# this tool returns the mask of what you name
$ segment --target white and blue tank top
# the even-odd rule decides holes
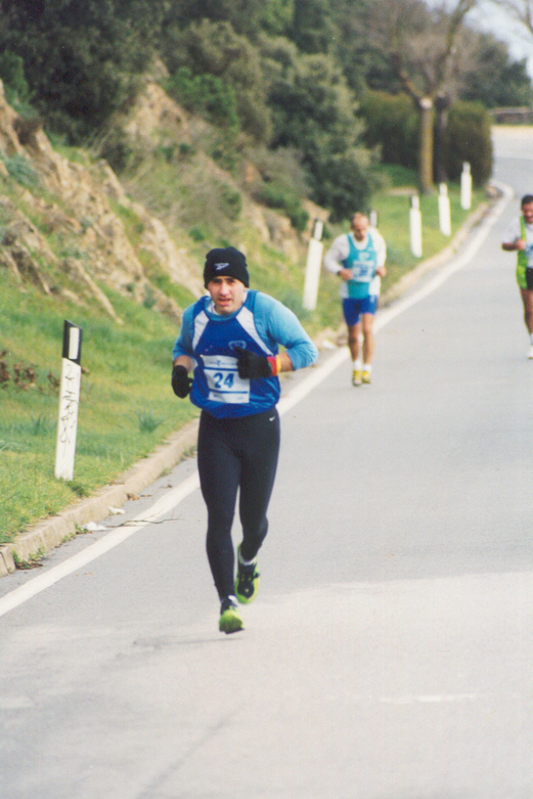
[[[354,299],[362,298],[369,295],[370,283],[376,274],[377,262],[377,254],[372,237],[368,235],[365,247],[360,248],[356,246],[351,234],[347,234],[349,249],[349,253],[342,263],[343,267],[352,271],[352,278],[347,281],[347,287],[348,297]]]

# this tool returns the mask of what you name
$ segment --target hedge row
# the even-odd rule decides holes
[[[441,148],[435,148],[436,157],[440,158],[440,164],[435,163],[435,179],[440,179],[441,169],[450,181],[457,181],[461,174],[463,162],[470,162],[473,182],[476,187],[483,186],[492,174],[492,148],[490,118],[482,104],[461,101],[452,104],[446,113]],[[413,103],[407,95],[392,95],[379,91],[373,91],[365,94],[359,108],[359,115],[365,120],[364,142],[370,147],[380,146],[382,162],[390,164],[398,164],[411,168],[417,168],[419,141],[419,116]],[[438,140],[438,114],[435,118],[435,135]]]

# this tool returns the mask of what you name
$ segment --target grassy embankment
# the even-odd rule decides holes
[[[170,388],[170,353],[177,331],[176,324],[147,308],[106,291],[124,324],[119,326],[96,308],[80,308],[63,299],[45,297],[29,284],[22,290],[5,269],[0,272],[0,354],[0,442],[0,543],[6,543],[40,519],[58,513],[71,502],[108,483],[137,460],[148,455],[166,437],[198,413],[188,402],[177,401]],[[321,279],[318,309],[312,313],[301,311],[301,297],[305,264],[294,264],[256,241],[250,248],[253,253],[253,286],[273,294],[292,307],[312,334],[327,327],[337,328],[341,322],[337,278],[326,273]],[[60,375],[63,320],[68,319],[83,327],[82,364],[83,368],[74,480],[67,482],[54,479],[55,444],[58,402],[57,382]],[[408,198],[383,191],[375,197],[373,203],[379,215],[379,226],[389,247],[388,275],[383,288],[387,288],[418,263],[409,251]],[[424,258],[432,256],[449,243],[439,231],[436,196],[422,198]],[[457,231],[468,214],[460,208],[458,187],[450,187],[453,232]],[[413,174],[395,171],[391,173],[393,185],[404,185],[413,181]],[[206,246],[189,241],[190,247],[201,260]],[[474,207],[485,198],[481,191],[474,196]],[[345,226],[328,230],[330,237],[344,230]],[[247,230],[241,230],[239,241],[246,241]],[[2,370],[10,379],[1,383]]]

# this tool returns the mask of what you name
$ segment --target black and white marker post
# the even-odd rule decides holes
[[[63,334],[62,367],[56,451],[55,476],[59,479],[71,480],[73,478],[77,428],[78,411],[81,379],[81,352],[82,328],[70,322],[65,319]]]

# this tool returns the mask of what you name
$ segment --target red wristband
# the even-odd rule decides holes
[[[281,371],[281,359],[279,355],[267,357],[267,361],[268,361],[271,367],[272,371],[272,376],[277,376]]]

